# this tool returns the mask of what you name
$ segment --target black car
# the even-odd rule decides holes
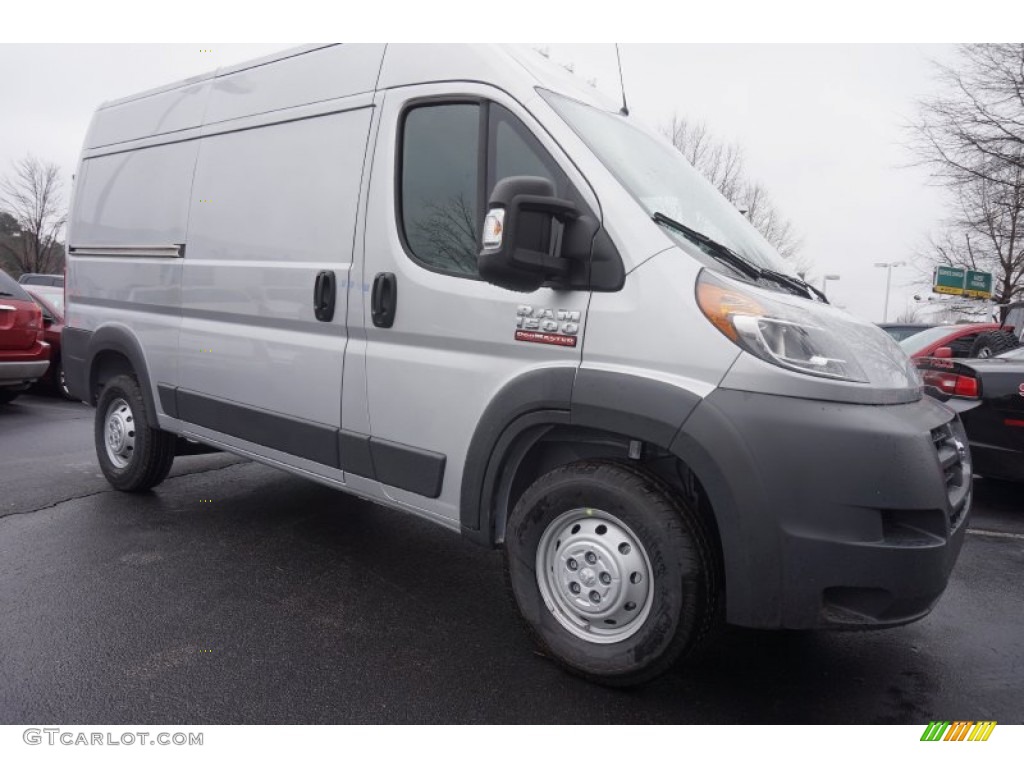
[[[983,476],[1024,482],[1024,348],[1018,348],[1001,355],[985,359],[956,360],[937,358],[922,358],[915,361],[922,374],[929,394],[945,402],[959,412],[969,440],[974,472]]]

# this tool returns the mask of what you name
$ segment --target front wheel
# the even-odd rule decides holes
[[[638,468],[608,462],[586,461],[559,468],[538,479],[525,493],[510,516],[505,543],[506,573],[510,590],[531,634],[542,650],[571,672],[607,685],[636,685],[663,672],[682,655],[696,646],[717,620],[718,568],[702,519],[658,479]]]
[[[114,378],[104,386],[97,404],[94,433],[96,452],[102,472],[112,486],[125,492],[139,492],[148,490],[162,482],[169,472],[175,456],[176,436],[150,425],[140,387],[133,376],[122,375]]]

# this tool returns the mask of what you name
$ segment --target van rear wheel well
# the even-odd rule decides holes
[[[97,353],[93,359],[90,371],[89,387],[90,403],[95,406],[105,384],[120,375],[128,375],[138,379],[138,376],[127,356],[115,350],[104,350]]]

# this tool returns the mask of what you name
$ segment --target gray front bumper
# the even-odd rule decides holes
[[[718,389],[703,401],[683,425],[672,449],[695,470],[712,502],[723,548],[729,622],[750,627],[792,628],[890,626],[926,616],[944,590],[963,541],[971,494],[971,464],[962,427],[954,412],[929,398],[906,404],[874,406],[826,402]]]

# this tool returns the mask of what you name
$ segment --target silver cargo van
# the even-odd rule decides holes
[[[963,541],[972,490],[968,443],[955,413],[923,394],[916,370],[885,332],[829,306],[670,145],[534,52],[488,47],[337,45],[293,50],[102,105],[86,137],[70,218],[64,358],[69,389],[94,406],[98,462],[112,486],[128,492],[150,489],[165,479],[182,438],[245,456],[437,522],[483,545],[504,547],[509,588],[530,632],[546,654],[577,674],[610,684],[633,684],[660,673],[723,622],[758,628],[888,627],[919,619],[938,601]]]

